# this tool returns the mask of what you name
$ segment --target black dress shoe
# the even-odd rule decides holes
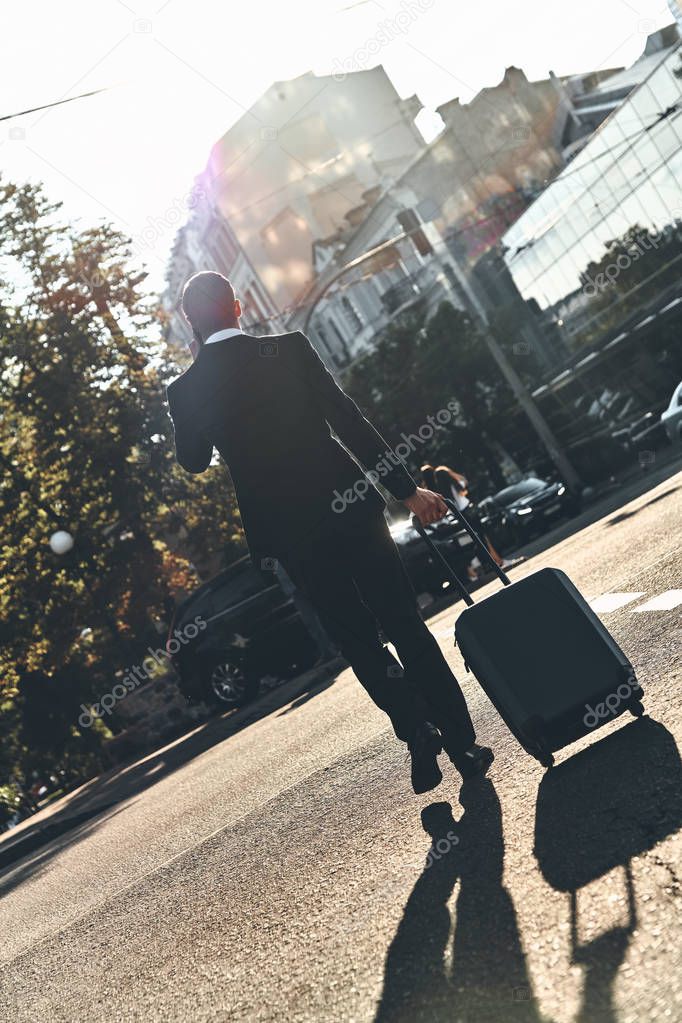
[[[494,755],[491,749],[487,747],[481,746],[475,744],[469,750],[464,753],[450,756],[451,761],[461,775],[463,780],[466,781],[480,775],[484,775],[494,761]]]
[[[413,738],[408,744],[409,755],[411,762],[411,780],[413,789],[416,794],[420,794],[435,788],[442,780],[442,774],[438,764],[437,757],[442,750],[442,739],[440,734],[434,726],[427,722],[418,727]]]

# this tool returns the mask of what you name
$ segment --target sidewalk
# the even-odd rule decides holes
[[[120,765],[90,780],[78,788],[50,804],[0,837],[0,871],[8,866],[143,790],[203,752],[256,721],[292,703],[298,705],[332,684],[346,663],[340,659],[314,668],[266,693],[243,709],[212,718],[164,746],[124,765]]]

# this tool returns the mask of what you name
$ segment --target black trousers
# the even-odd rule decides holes
[[[419,723],[428,719],[440,729],[448,753],[459,753],[471,747],[475,740],[475,733],[462,692],[435,639],[420,616],[415,594],[383,515],[377,514],[354,524],[352,528],[333,525],[312,537],[308,546],[283,562],[289,575],[311,600],[324,626],[352,667],[356,675],[374,702],[387,713],[399,739],[409,741]],[[400,659],[400,664],[381,641],[378,625],[395,648]]]

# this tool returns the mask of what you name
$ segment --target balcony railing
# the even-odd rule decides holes
[[[386,311],[390,314],[394,313],[397,309],[414,299],[419,295],[419,289],[412,278],[406,278],[393,285],[385,292],[380,297]]]

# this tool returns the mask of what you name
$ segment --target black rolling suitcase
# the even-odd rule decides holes
[[[631,663],[573,584],[560,569],[545,568],[512,583],[495,562],[477,533],[451,500],[447,506],[473,539],[481,557],[493,568],[505,587],[476,604],[449,564],[414,517],[413,524],[452,579],[467,605],[455,623],[455,638],[466,664],[523,748],[548,768],[555,762],[552,754],[628,710],[636,716],[643,714],[642,692]]]

